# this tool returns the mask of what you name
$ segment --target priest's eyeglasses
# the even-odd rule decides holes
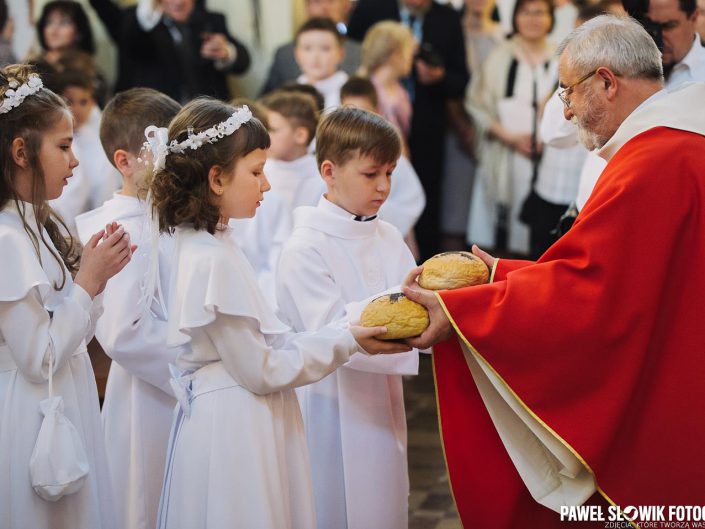
[[[571,104],[568,98],[571,94],[576,86],[582,83],[597,73],[597,68],[589,73],[582,77],[574,83],[558,91],[558,96],[566,108],[570,108]]]

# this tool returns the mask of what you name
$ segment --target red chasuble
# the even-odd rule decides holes
[[[494,372],[527,411],[573,453],[594,478],[603,505],[705,505],[705,197],[705,136],[662,127],[643,132],[625,144],[612,158],[572,229],[536,262],[500,260],[492,284],[438,293],[459,335],[435,347],[434,364],[442,435],[453,495],[465,529],[548,528],[565,526],[558,514],[533,500],[512,462],[481,399],[461,347],[461,342]]]

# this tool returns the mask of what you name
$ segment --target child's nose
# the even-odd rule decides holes
[[[263,173],[262,172],[261,179],[261,185],[260,187],[262,192],[266,192],[270,190],[271,186],[265,174]]]

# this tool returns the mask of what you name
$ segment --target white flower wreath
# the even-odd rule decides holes
[[[228,119],[195,135],[190,127],[188,131],[187,139],[179,143],[175,140],[167,144],[168,138],[168,132],[166,128],[160,128],[153,125],[145,129],[146,140],[143,147],[152,153],[154,173],[164,168],[166,158],[169,153],[183,153],[188,149],[196,150],[206,143],[214,143],[223,137],[231,135],[245,123],[252,119],[252,113],[247,106],[241,106]]]
[[[31,74],[26,82],[21,85],[15,80],[10,80],[8,84],[9,89],[5,92],[3,101],[0,105],[0,114],[4,114],[17,107],[29,96],[34,94],[43,88],[43,83],[40,77],[35,74]]]

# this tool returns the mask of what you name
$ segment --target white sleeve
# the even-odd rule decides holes
[[[54,310],[52,314],[47,311],[42,302],[37,288],[32,288],[22,300],[0,302],[0,333],[7,345],[14,361],[23,377],[32,382],[41,383],[48,379],[49,353],[54,355],[54,373],[62,368],[89,335],[93,324],[91,320],[91,310],[93,302],[88,294],[79,286],[73,283],[69,293]]]
[[[360,348],[349,331],[340,326],[330,325],[315,333],[309,332],[264,336],[259,330],[257,322],[249,318],[219,314],[217,320],[203,329],[221,356],[224,366],[233,379],[252,393],[263,395],[312,383],[322,379],[348,360],[349,356]]]
[[[312,249],[297,248],[293,251],[285,251],[280,262],[277,275],[277,300],[279,309],[284,320],[296,330],[314,331],[329,323],[345,319],[350,321],[346,308],[345,297],[331,275],[319,253]],[[344,367],[362,371],[383,374],[406,374],[406,369],[399,373],[399,363],[404,355],[416,354],[414,349],[411,353],[403,353],[391,355],[370,355],[364,352],[355,353]]]
[[[167,348],[167,322],[150,312],[145,315],[143,303],[139,303],[141,296],[140,283],[144,273],[143,251],[141,250],[123,270],[108,281],[104,294],[104,313],[98,321],[96,332],[96,337],[108,356],[133,375],[173,396],[169,380],[171,376],[168,367],[169,363],[175,363],[176,357],[182,348]]]
[[[162,17],[163,13],[162,8],[154,8],[152,0],[138,0],[138,4],[136,10],[136,18],[142,30],[146,32],[150,31],[158,24]]]
[[[394,225],[405,237],[413,228],[424,209],[426,201],[424,191],[417,174],[408,159],[401,157],[392,175],[391,191],[387,200],[380,209],[380,218]]]
[[[559,148],[567,148],[572,147],[578,144],[577,126],[564,118],[564,106],[558,95],[558,91],[555,91],[546,103],[540,125],[539,135],[546,144]]]

